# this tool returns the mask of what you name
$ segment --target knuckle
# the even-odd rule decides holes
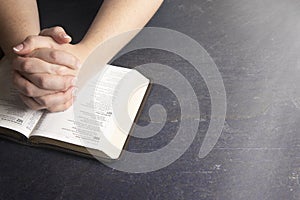
[[[31,62],[27,59],[23,61],[20,65],[20,70],[25,72],[29,72],[31,68],[32,65]]]
[[[60,67],[56,69],[56,74],[59,75],[64,75],[65,73],[65,69],[62,67]]]
[[[25,39],[25,42],[29,44],[34,44],[36,37],[36,36],[31,35],[29,36]]]
[[[48,79],[44,76],[38,76],[37,81],[38,85],[42,88],[47,88],[48,86]]]
[[[67,110],[72,104],[72,102],[70,101],[66,103],[65,103],[62,108],[63,110]]]
[[[51,51],[49,55],[53,62],[58,62],[59,58],[59,53],[56,51]]]
[[[53,29],[54,32],[56,33],[64,31],[62,27],[58,26],[55,26]]]
[[[48,44],[50,49],[55,49],[57,47],[56,43],[54,43],[52,38],[51,37],[51,42],[48,43],[50,44]]]
[[[78,59],[74,56],[72,54],[72,58],[73,66],[76,66],[74,67],[78,66],[78,63],[80,63],[79,59]]]
[[[40,97],[36,97],[35,99],[38,103],[39,101],[39,105],[40,103],[43,107],[44,106],[48,107],[49,106],[49,102],[47,98],[42,96]]]
[[[70,83],[69,83],[68,79],[64,79],[63,83],[64,85],[63,86],[64,88],[62,89],[66,90],[70,87]]]
[[[25,95],[29,97],[33,97],[34,96],[34,92],[32,87],[30,83],[29,82],[25,82],[24,85],[24,90],[23,91]]]
[[[67,93],[69,92],[65,92],[63,96],[63,102],[66,103],[70,100],[71,95],[69,94]]]

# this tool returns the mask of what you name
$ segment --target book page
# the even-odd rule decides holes
[[[26,107],[21,100],[18,95],[19,93],[14,88],[12,84],[10,72],[9,67],[6,60],[0,60],[0,126],[6,128],[14,130],[23,134],[28,138],[31,132],[37,123],[41,116],[43,112],[41,111],[34,111]]]
[[[121,93],[126,89],[120,86],[120,80],[122,80],[124,76],[134,70],[107,65],[101,72],[98,80],[94,79],[89,82],[81,92],[79,95],[80,100],[74,104],[71,108],[64,112],[56,113],[47,113],[43,118],[31,135],[34,136],[41,136],[50,138],[102,151],[111,156],[115,156],[119,155],[125,142],[132,123],[127,125],[128,129],[125,134],[115,131],[116,127],[113,118],[114,112],[120,113],[117,110],[113,109],[112,102],[119,101],[125,101],[127,110],[129,99],[122,99]],[[142,80],[138,77],[143,77],[143,81],[147,86],[150,81],[137,72],[131,81],[134,85],[141,84],[135,80]],[[135,102],[137,107],[136,112],[141,102]],[[131,93],[134,91],[128,91]]]

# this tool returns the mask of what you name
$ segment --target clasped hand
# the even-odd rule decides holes
[[[61,27],[55,27],[53,28],[45,29],[37,36],[29,36],[20,44],[13,48],[14,54],[11,58],[11,62],[13,71],[13,82],[16,88],[20,92],[20,96],[24,103],[30,108],[36,110],[46,109],[51,112],[63,111],[67,109],[72,105],[74,98],[74,93],[76,89],[76,78],[82,63],[86,56],[85,53],[80,45],[70,45],[71,39]]]

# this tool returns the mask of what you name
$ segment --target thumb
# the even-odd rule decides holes
[[[65,31],[62,27],[56,26],[57,27],[53,27],[45,29],[42,30],[39,35],[43,36],[47,36],[52,37],[53,40],[60,44],[69,43],[70,43],[72,39]]]
[[[31,35],[33,36],[28,36],[23,42],[19,44],[14,47],[13,48],[14,53],[15,53],[18,55],[25,55],[31,52],[36,49],[41,48],[51,48],[54,44],[53,45],[54,41],[50,38],[41,36],[35,36]]]

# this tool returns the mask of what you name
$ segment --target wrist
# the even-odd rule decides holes
[[[78,55],[76,55],[81,62],[81,64],[83,64],[89,55],[92,51],[92,50],[87,47],[84,43],[78,43],[74,45],[75,48],[77,53],[76,54]]]

